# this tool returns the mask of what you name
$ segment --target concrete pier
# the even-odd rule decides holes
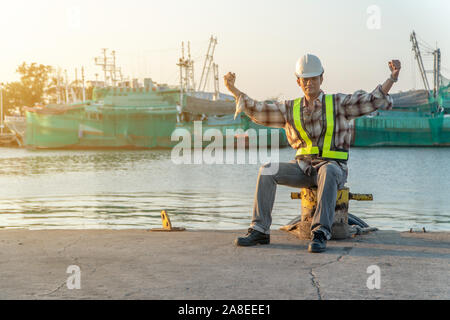
[[[191,231],[167,233],[149,232],[145,230],[51,230],[39,231],[17,230],[1,230],[0,235],[0,299],[275,299],[450,299],[450,232],[419,233],[380,231],[346,240],[328,242],[328,250],[321,254],[312,254],[307,252],[308,241],[302,241],[285,232],[273,231],[270,245],[245,248],[233,246],[233,239],[246,233],[242,230],[224,231]],[[67,289],[67,279],[73,275],[65,272],[71,264],[80,267],[80,289]],[[368,289],[376,273],[369,266],[378,266],[380,273],[380,288]]]

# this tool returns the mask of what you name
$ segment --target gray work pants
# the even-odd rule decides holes
[[[272,221],[272,211],[275,198],[276,190],[278,184],[298,188],[304,188],[317,187],[317,208],[312,221],[311,229],[312,233],[319,230],[323,231],[329,240],[331,237],[331,229],[334,219],[337,191],[344,186],[347,179],[347,172],[342,169],[336,162],[329,162],[323,165],[318,169],[317,173],[311,176],[307,176],[301,169],[295,160],[288,163],[275,163],[279,170],[273,170],[273,165],[270,163],[261,166],[258,177],[254,201],[253,216],[251,228],[264,233],[269,234]]]

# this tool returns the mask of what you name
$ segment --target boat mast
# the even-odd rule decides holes
[[[65,99],[67,105],[69,102],[68,84],[68,79],[67,70],[65,70],[65,96],[66,94]]]
[[[184,43],[183,41],[182,44],[181,50],[182,55],[177,65],[180,69],[180,106],[182,106],[183,98],[183,93],[190,93],[195,91],[194,68],[194,62],[191,57],[190,46],[190,42],[188,42],[187,53],[187,59],[185,58]]]
[[[189,84],[190,91],[195,91],[195,87],[194,68],[194,62],[191,57],[190,45],[190,41],[188,41],[188,53],[187,70],[188,74]]]
[[[107,60],[106,54],[107,48],[103,48],[102,51],[103,49],[103,62],[104,78],[104,87],[108,86],[107,85],[107,72],[106,68]]]
[[[414,51],[416,59],[418,63],[419,69],[421,73],[422,79],[424,83],[425,89],[426,89],[428,94],[429,94],[430,89],[427,77],[426,76],[426,71],[425,71],[422,58],[418,44],[415,32],[413,31],[410,37],[410,39],[412,43],[412,50]]]
[[[210,73],[211,68],[213,61],[213,59],[215,48],[217,44],[217,39],[212,36],[211,36],[209,45],[202,72],[202,74],[200,82],[198,89],[198,91],[204,91],[207,83],[208,77]],[[206,76],[205,74],[206,66],[207,67]]]
[[[214,77],[214,99],[215,101],[219,99],[219,79],[218,64],[214,63],[213,65]]]
[[[61,104],[62,99],[61,98],[61,69],[59,66],[57,72],[56,78],[57,76],[57,104]]]
[[[111,53],[111,57],[109,59],[107,56],[107,48],[102,48],[103,57],[96,57],[95,60],[95,64],[102,67],[102,68],[104,72],[104,87],[107,87],[107,83],[108,79],[107,74],[109,73],[111,81],[111,85],[116,88],[117,79],[120,78],[123,82],[122,78],[123,79],[121,68],[116,66],[116,51],[113,50]]]
[[[108,86],[107,85],[107,69],[108,63],[106,54],[107,50],[107,48],[102,48],[103,57],[96,57],[95,60],[95,64],[102,67],[104,74],[104,87]]]
[[[183,75],[184,57],[184,42],[182,42],[182,56],[179,60],[179,63],[176,65],[179,66],[180,70],[179,75],[180,73],[180,91],[179,104],[182,109],[183,105]]]
[[[434,77],[434,97],[437,97],[438,93],[439,95],[440,85],[441,79],[440,79],[441,59],[440,49],[438,48],[433,52],[434,60],[434,73],[433,71]]]
[[[217,38],[215,38],[214,40],[213,38],[212,48],[212,52],[210,56],[208,68],[206,75],[204,84],[203,88],[203,92],[205,90],[210,73],[212,64],[213,64],[213,60],[216,44],[217,46]]]
[[[118,79],[118,78],[122,78],[121,67],[117,67],[116,62],[116,51],[112,51],[112,64],[109,65],[110,69],[111,67],[110,71],[112,82],[113,87],[117,87],[116,86]]]
[[[106,53],[107,49],[105,48],[101,49],[103,50],[103,56],[104,62],[103,66],[104,72],[104,87],[108,86],[107,85],[107,69],[106,71],[107,60]]]
[[[197,91],[200,91],[203,80],[206,67],[206,65],[208,61],[209,57],[209,53],[210,51],[213,38],[213,36],[211,36],[207,53],[204,63],[204,65],[202,71],[201,77],[198,89]]]
[[[85,82],[85,80],[84,67],[81,68],[82,80],[82,97],[84,103],[86,100]]]
[[[183,86],[185,92],[188,93],[189,91],[188,71],[187,65],[187,61],[185,58],[184,42],[182,42],[182,68],[184,69]]]
[[[112,53],[112,57],[113,61],[110,72],[111,75],[112,85],[114,88],[116,84],[116,57],[115,53],[116,53],[113,49]]]
[[[76,102],[78,101],[78,70],[79,69],[75,68],[75,89],[74,94],[75,96],[73,98],[75,103]]]
[[[203,88],[203,92],[205,89],[207,84],[207,80],[209,77],[211,69],[212,63],[213,65],[213,59],[215,50],[217,43],[217,38],[215,38],[214,41],[212,51],[210,58],[210,59],[207,72],[205,79],[204,87]]]

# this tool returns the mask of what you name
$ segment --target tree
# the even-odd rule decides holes
[[[3,106],[6,113],[9,109],[13,109],[17,106],[23,106],[22,99],[22,98],[24,94],[24,88],[20,82],[12,82],[6,84],[3,89]]]
[[[24,62],[16,70],[21,76],[20,81],[8,83],[3,86],[3,105],[6,112],[10,109],[14,109],[16,107],[30,106],[31,107],[36,104],[41,104],[45,103],[44,96],[48,87],[50,74],[52,71],[52,67],[34,63],[28,65]]]
[[[42,64],[38,65],[36,63],[32,63],[28,66],[25,62],[18,67],[17,71],[21,76],[22,94],[22,105],[33,106],[37,103],[43,103],[43,97],[48,86],[49,82],[50,74],[52,71],[52,67],[43,65]]]
[[[59,97],[62,102],[66,101],[64,86],[62,84],[63,80],[54,75],[54,69],[50,66],[34,63],[28,64],[24,62],[17,68],[16,72],[20,74],[20,81],[8,83],[2,86],[3,102],[4,111],[12,110],[16,107],[21,107],[25,106],[32,107],[36,104],[45,105],[49,103],[56,103],[58,99],[58,86],[60,86]],[[79,80],[73,82],[71,85],[79,100],[82,98],[82,82]],[[86,100],[91,100],[93,95],[93,87],[86,87]]]

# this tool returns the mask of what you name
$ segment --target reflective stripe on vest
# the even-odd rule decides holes
[[[301,122],[300,115],[301,117],[301,103],[302,99],[300,98],[295,100],[293,108],[293,117],[295,125],[300,134],[302,139],[304,140],[306,144],[306,148],[299,148],[297,152],[296,156],[302,155],[306,155],[319,154],[319,149],[317,146],[313,147],[312,142],[306,132],[303,128]]]
[[[321,157],[326,158],[336,159],[343,160],[348,160],[348,152],[338,151],[331,150],[332,145],[334,136],[334,110],[333,95],[325,95],[326,117],[326,132],[324,138]],[[320,151],[318,147],[312,145],[312,142],[307,133],[303,128],[301,122],[301,103],[302,99],[300,98],[294,101],[293,111],[293,115],[295,126],[302,138],[306,144],[306,148],[299,148],[297,152],[296,156],[303,155],[319,155]]]

